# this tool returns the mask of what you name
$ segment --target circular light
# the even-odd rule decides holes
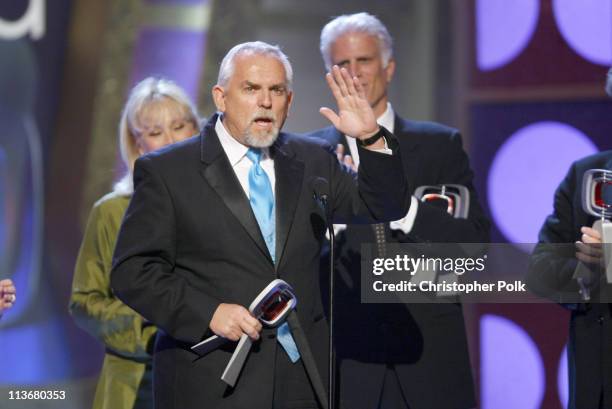
[[[585,134],[570,125],[552,121],[531,124],[520,129],[508,138],[495,155],[487,180],[489,207],[496,225],[509,242],[518,243],[535,243],[540,229],[547,215],[551,214],[555,189],[565,176],[572,162],[580,158],[597,152],[597,148]]]
[[[510,2],[506,0],[477,0],[476,5],[476,55],[478,68],[484,71],[493,70],[507,64],[523,51],[529,42],[537,25],[540,4],[540,0],[514,0]]]
[[[558,366],[557,385],[559,398],[561,403],[564,408],[568,407],[569,395],[569,383],[568,366],[567,345],[566,345],[561,355]]]
[[[595,64],[609,66],[612,61],[612,0],[553,0],[553,13],[560,32],[567,43],[581,57]]]
[[[488,314],[482,316],[480,321],[481,369],[481,409],[535,409],[539,408],[544,395],[545,387],[545,373],[543,363],[536,345],[526,331],[511,320],[496,315]]]

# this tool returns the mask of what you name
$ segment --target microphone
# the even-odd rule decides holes
[[[330,243],[330,250],[329,255],[330,259],[329,272],[329,338],[328,385],[328,408],[333,409],[334,405],[335,354],[333,341],[334,333],[334,304],[333,300],[334,292],[334,245],[335,239],[330,207],[329,204],[329,184],[328,180],[322,177],[317,177],[312,181],[313,197],[319,206],[325,212],[326,224],[329,233]]]
[[[329,183],[326,178],[321,177],[317,177],[312,181],[312,186],[315,200],[324,211],[328,222],[331,218],[329,212],[328,206],[329,190]]]

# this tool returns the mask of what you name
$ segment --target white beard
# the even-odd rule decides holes
[[[263,134],[256,135],[247,130],[244,136],[244,140],[246,145],[250,147],[261,148],[266,148],[271,146],[275,142],[277,138],[279,133],[279,129],[277,127],[273,127],[271,130]]]

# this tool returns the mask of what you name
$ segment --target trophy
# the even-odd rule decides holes
[[[603,268],[605,272],[607,283],[612,283],[612,252],[610,248],[612,241],[612,171],[601,169],[590,169],[584,173],[582,187],[582,205],[584,212],[597,218],[593,225],[593,229],[597,230],[601,234],[603,253]],[[574,276],[577,280],[580,287],[580,292],[585,302],[590,299],[588,287],[591,283],[587,276],[583,274],[577,269]]]
[[[427,185],[418,187],[414,192],[414,196],[419,200],[423,202],[430,202],[434,204],[441,204],[451,216],[455,218],[466,219],[468,216],[470,195],[468,190],[465,186],[456,184],[444,184],[440,185]]]

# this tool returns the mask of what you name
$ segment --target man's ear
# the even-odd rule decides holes
[[[213,100],[217,109],[217,111],[224,112],[225,112],[225,92],[224,88],[217,84],[212,89],[212,94]]]
[[[385,67],[386,77],[387,83],[390,83],[393,77],[395,70],[396,64],[394,59],[392,58],[391,58],[388,63],[386,69]]]

